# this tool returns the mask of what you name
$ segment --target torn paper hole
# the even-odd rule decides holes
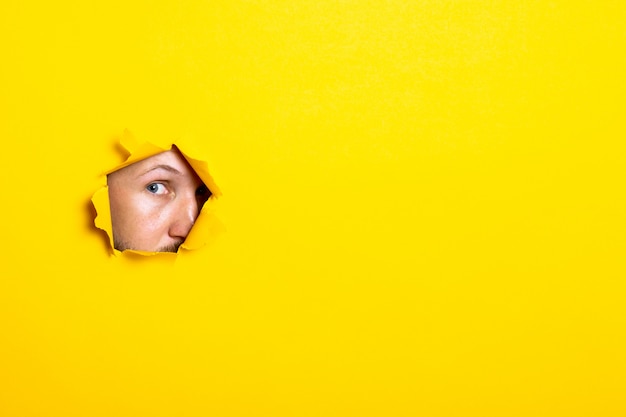
[[[129,252],[147,255],[162,253],[178,253],[180,248],[189,250],[201,247],[210,239],[210,217],[215,200],[222,194],[209,173],[207,163],[191,157],[175,144],[164,145],[146,142],[138,143],[127,130],[119,142],[130,154],[126,161],[114,169],[105,173],[106,184],[94,194],[92,201],[97,212],[95,225],[106,232],[115,254]]]

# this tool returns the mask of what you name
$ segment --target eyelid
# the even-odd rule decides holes
[[[164,195],[169,193],[170,191],[168,186],[167,181],[162,181],[156,180],[158,181],[152,181],[147,184],[144,188],[148,193],[155,195]],[[156,192],[151,192],[148,188],[153,185],[158,185],[162,187],[156,187],[158,188]]]

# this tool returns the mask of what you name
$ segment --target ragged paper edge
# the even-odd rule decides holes
[[[169,252],[154,252],[128,249],[123,251],[115,250],[114,245],[107,179],[108,174],[150,157],[171,150],[175,145],[185,159],[212,193],[210,197],[204,204],[191,230],[180,248],[187,250],[196,250],[206,245],[212,238],[210,224],[215,223],[214,217],[218,199],[222,196],[222,192],[215,182],[209,171],[207,162],[192,156],[192,145],[178,144],[171,141],[151,142],[137,140],[129,130],[125,130],[119,140],[120,145],[128,152],[129,156],[125,161],[114,168],[105,172],[101,176],[102,187],[96,191],[92,197],[91,201],[96,211],[96,216],[94,220],[94,225],[105,232],[109,239],[111,253],[116,256],[124,254],[150,256],[169,257],[177,255]],[[224,230],[222,228],[218,228],[215,232]]]

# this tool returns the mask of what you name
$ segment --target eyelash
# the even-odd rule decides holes
[[[145,187],[148,192],[154,195],[163,195],[169,192],[166,185],[162,182],[152,182]],[[201,185],[203,186],[198,187],[195,192],[196,196],[202,196],[208,198],[213,194],[205,185]],[[164,188],[163,191],[159,193],[158,187],[154,192],[149,189],[154,186],[160,186]]]
[[[146,190],[150,193],[156,195],[161,195],[166,194],[168,190],[164,184],[160,182],[152,182],[146,186]],[[159,192],[158,193],[159,189],[158,187],[157,188],[155,191],[151,191],[150,188],[154,186],[162,186],[164,192]]]

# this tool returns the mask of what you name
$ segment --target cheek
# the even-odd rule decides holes
[[[163,225],[163,214],[166,205],[164,199],[147,195],[143,193],[138,193],[131,201],[131,207],[128,208],[132,211],[132,215],[134,226],[137,230],[137,232],[142,233],[144,236],[151,232],[158,231]]]
[[[114,222],[114,232],[123,240],[132,244],[143,243],[148,244],[153,240],[158,240],[163,232],[165,221],[164,223],[163,216],[165,202],[158,198],[139,192],[135,193],[127,193],[122,196],[117,196],[116,204],[111,204],[112,209],[116,210],[115,216],[112,212],[112,218]]]

